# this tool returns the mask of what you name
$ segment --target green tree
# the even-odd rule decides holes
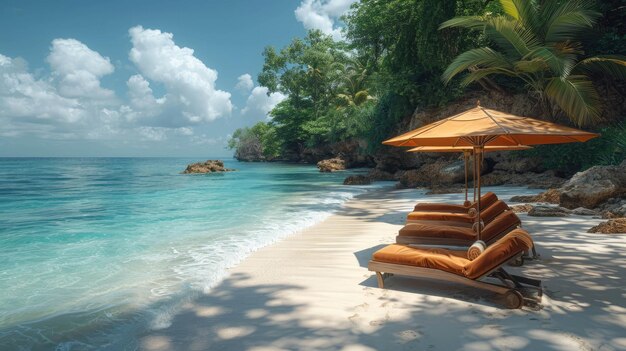
[[[304,39],[295,39],[278,53],[273,47],[266,48],[264,52],[265,63],[258,79],[260,84],[268,87],[270,92],[280,91],[289,97],[274,108],[270,114],[273,118],[272,122],[284,150],[297,151],[306,146],[313,146],[325,142],[341,139],[343,129],[341,121],[336,121],[334,108],[336,100],[341,88],[344,70],[348,57],[345,44],[333,41],[331,37],[323,34],[319,31],[310,31]]]
[[[479,16],[460,16],[444,22],[440,28],[467,28],[481,31],[496,47],[485,46],[469,50],[457,56],[447,68],[442,76],[445,82],[449,83],[453,78],[463,72],[468,72],[461,81],[462,87],[474,82],[481,82],[491,76],[506,76],[523,81],[526,87],[541,103],[546,113],[554,117],[560,110],[574,123],[581,126],[597,121],[601,118],[602,106],[601,99],[592,80],[598,76],[622,79],[626,78],[626,62],[622,56],[601,55],[590,57],[585,56],[581,43],[581,36],[590,30],[601,14],[593,9],[594,1],[584,0],[561,1],[557,0],[534,1],[530,0],[499,0],[504,14],[485,13]]]
[[[251,127],[240,128],[236,130],[228,141],[228,147],[235,150],[235,157],[242,160],[272,160],[276,158],[280,155],[280,146],[277,142],[275,132],[275,128],[271,125],[265,122],[259,122]]]

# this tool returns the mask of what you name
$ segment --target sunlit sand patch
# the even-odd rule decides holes
[[[195,310],[195,314],[199,317],[213,317],[224,313],[224,309],[220,307],[214,306],[210,306],[212,307],[196,307]]]
[[[155,351],[166,350],[170,350],[172,347],[170,340],[164,336],[155,335],[153,336],[148,336],[142,339],[141,344],[142,348],[146,350]]]
[[[264,317],[268,315],[268,311],[267,311],[263,309],[253,309],[245,312],[245,314],[247,318],[255,319]]]
[[[255,328],[248,326],[242,326],[238,327],[234,327],[218,328],[216,331],[217,336],[222,339],[227,340],[243,337],[252,334],[255,330]]]

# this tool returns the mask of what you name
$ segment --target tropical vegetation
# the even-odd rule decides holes
[[[622,55],[626,52],[625,10],[620,0],[462,0],[452,1],[430,0],[360,0],[343,19],[345,26],[343,41],[336,41],[318,31],[311,31],[303,38],[297,38],[282,49],[267,47],[263,53],[264,65],[258,76],[259,84],[268,88],[268,93],[280,92],[288,97],[270,112],[270,117],[249,128],[237,130],[228,145],[240,154],[252,149],[264,159],[298,160],[304,150],[327,148],[338,143],[357,140],[364,146],[359,152],[374,154],[380,146],[380,141],[390,136],[417,111],[444,106],[466,95],[489,91],[511,94],[525,94],[543,108],[543,117],[604,132],[608,137],[587,145],[565,146],[560,151],[586,149],[594,160],[560,159],[561,167],[570,171],[596,163],[615,163],[626,155],[609,138],[623,138],[624,92],[626,88],[626,61]]]

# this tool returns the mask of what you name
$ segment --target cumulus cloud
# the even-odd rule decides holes
[[[242,92],[247,93],[253,88],[254,84],[252,77],[250,74],[246,73],[238,77],[238,82],[235,87],[237,89]]]
[[[0,117],[15,122],[35,122],[40,123],[51,122],[65,122],[69,123],[78,121],[84,116],[84,112],[78,100],[64,97],[59,94],[54,86],[50,84],[47,80],[39,79],[29,72],[25,61],[18,58],[13,59],[0,54]]]
[[[221,90],[217,90],[215,85],[218,75],[216,71],[208,67],[200,60],[194,56],[194,51],[189,48],[176,46],[171,33],[136,26],[130,29],[129,32],[133,46],[129,54],[130,59],[140,71],[142,76],[150,80],[164,85],[166,93],[162,101],[166,108],[175,109],[179,113],[168,113],[166,124],[174,126],[183,126],[203,122],[208,122],[220,117],[229,115],[233,107],[230,100],[231,94]]]
[[[256,86],[251,92],[246,102],[246,106],[241,110],[242,114],[247,116],[252,115],[267,117],[267,114],[279,103],[284,100],[287,96],[279,92],[275,92],[268,95],[268,87]]]
[[[80,98],[85,97],[95,99],[109,99],[114,97],[114,92],[108,89],[105,89],[100,86],[100,79],[104,76],[113,73],[114,67],[110,62],[109,58],[101,56],[98,52],[92,50],[84,44],[77,40],[73,39],[54,39],[47,60],[51,67],[53,76],[58,79],[58,90],[61,95],[68,97],[75,97]]]
[[[339,40],[343,38],[340,28],[336,26],[340,17],[349,10],[350,6],[358,0],[303,0],[295,11],[296,19],[301,22],[306,29],[311,30],[316,29],[321,31],[326,34],[331,35],[335,40]]]
[[[138,72],[126,78],[126,87],[116,92],[106,87],[102,82],[103,77],[117,73],[109,58],[76,39],[56,39],[52,41],[46,59],[49,69],[31,70],[24,59],[0,55],[0,137],[21,137],[38,139],[106,141],[109,145],[151,145],[165,142],[178,145],[223,144],[226,139],[215,139],[216,132],[208,124],[217,118],[228,116],[233,109],[230,93],[217,89],[216,82],[219,74],[194,56],[193,49],[177,46],[171,34],[138,26],[129,30],[132,47],[129,53],[129,59]],[[238,117],[263,116],[285,97],[281,93],[267,94],[267,88],[255,87],[251,74],[244,74],[238,78],[237,89],[249,96],[243,109],[245,115],[237,114]],[[207,142],[206,133],[213,136]]]

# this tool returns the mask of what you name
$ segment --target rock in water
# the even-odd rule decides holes
[[[562,207],[554,206],[534,206],[528,213],[529,216],[542,217],[562,217],[569,216],[570,210]]]
[[[227,172],[234,171],[234,169],[229,169],[224,167],[223,161],[219,160],[206,160],[208,161],[189,164],[183,172],[183,174],[200,173],[208,173],[223,172]]]
[[[608,221],[595,226],[588,230],[589,233],[604,233],[608,234],[617,233],[626,233],[626,218],[618,218],[616,219],[611,219]]]
[[[585,171],[577,173],[561,188],[560,205],[567,208],[572,209],[579,207],[593,208],[610,198],[618,198],[626,195],[626,160],[618,166],[594,166]]]
[[[358,175],[354,175],[346,178],[343,183],[345,185],[366,185],[371,184],[371,180],[368,176]]]
[[[317,164],[318,169],[319,167],[320,172],[332,172],[340,170],[345,170],[346,168],[346,162],[342,158],[336,157],[337,158],[333,158],[320,161]]]

